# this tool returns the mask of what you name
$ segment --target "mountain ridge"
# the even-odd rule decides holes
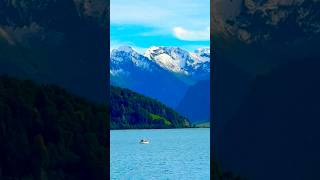
[[[120,46],[120,47],[112,50],[110,56],[110,74],[111,84],[122,87],[127,88],[142,94],[159,100],[172,108],[176,108],[180,101],[184,96],[188,88],[199,81],[204,79],[208,79],[210,75],[210,49],[206,48],[199,49],[192,53],[189,52],[178,47],[153,46],[146,50],[145,54],[139,53],[129,46]]]
[[[199,48],[193,52],[189,52],[179,47],[171,46],[152,46],[149,48],[142,54],[139,53],[129,46],[120,46],[120,47],[111,51],[111,61],[115,60],[114,55],[117,52],[123,52],[127,53],[132,54],[137,58],[140,56],[143,60],[148,60],[156,63],[160,67],[171,72],[186,75],[191,75],[197,72],[206,73],[210,73],[210,48]],[[134,62],[138,63],[137,61]]]

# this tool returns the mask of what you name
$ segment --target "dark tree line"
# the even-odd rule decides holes
[[[180,115],[172,109],[167,107],[163,104],[158,101],[139,94],[127,89],[111,86],[110,93],[110,100],[109,98],[110,106],[110,117],[111,115],[110,128],[113,129],[146,128],[181,128],[190,126],[188,119]]]
[[[227,171],[221,167],[221,164],[211,160],[211,164],[212,168],[211,176],[213,176],[213,179],[218,180],[248,180],[248,179],[237,174],[231,171]]]
[[[93,104],[84,99],[70,94],[57,86],[36,84],[31,81],[14,79],[6,76],[0,76],[0,179],[28,179],[55,180],[66,179],[70,180],[77,179],[107,179],[107,138],[106,134],[108,117],[106,106]]]

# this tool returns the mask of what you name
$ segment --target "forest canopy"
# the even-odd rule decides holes
[[[56,86],[50,85],[40,85],[28,80],[20,80],[4,76],[0,76],[0,175],[0,179],[50,179],[54,180],[67,179],[107,179],[107,151],[108,143],[106,134],[108,118],[106,106],[91,103],[82,98],[75,96]]]
[[[190,124],[188,119],[180,115],[172,109],[166,106],[160,102],[154,99],[141,95],[130,90],[117,87],[111,85],[109,102],[110,104],[110,114],[111,118],[110,127],[112,129],[127,129],[134,128],[138,129],[147,128],[145,129],[154,128],[180,128],[189,127]]]

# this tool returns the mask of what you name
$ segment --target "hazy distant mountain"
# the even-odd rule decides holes
[[[143,94],[157,99],[171,107],[175,108],[183,97],[189,86],[204,78],[208,78],[210,73],[210,51],[207,49],[201,49],[192,53],[190,53],[178,47],[152,47],[146,50],[144,55],[140,54],[130,47],[128,46],[123,46],[112,51],[110,57],[110,67],[111,83],[119,86],[128,88]]]
[[[187,117],[192,121],[190,122],[208,122],[210,119],[210,80],[204,80],[198,82],[194,85],[189,88],[184,97],[180,102],[176,110],[183,115]]]

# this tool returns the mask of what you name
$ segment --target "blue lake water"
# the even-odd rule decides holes
[[[181,180],[185,179],[200,180],[210,180],[210,128],[197,128],[195,129],[164,129],[142,130],[111,130],[110,135],[110,172],[111,179],[132,179],[136,180],[167,179],[177,179]],[[147,138],[151,142],[148,144],[139,144],[139,142],[142,138]]]

